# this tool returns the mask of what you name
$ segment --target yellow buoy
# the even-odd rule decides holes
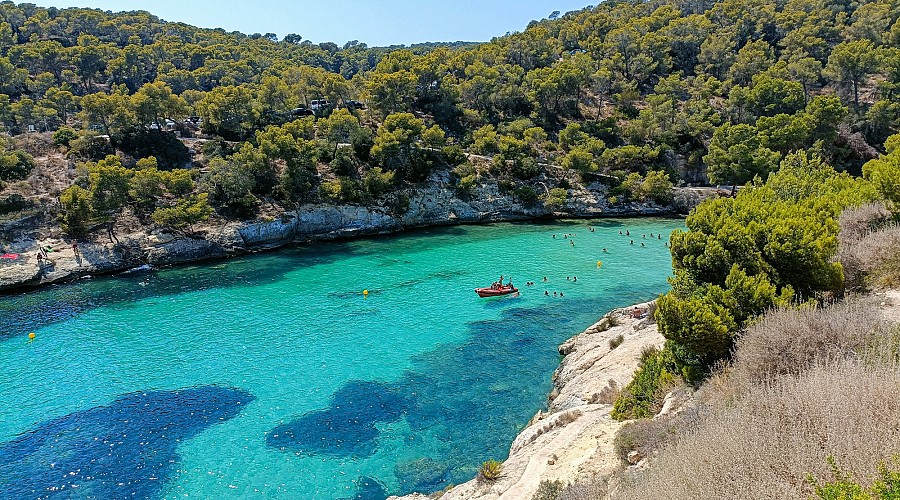
[[[364,289],[366,290],[363,290],[363,294],[366,299],[369,293],[368,289]]]
[[[597,266],[598,268],[602,267],[602,261],[597,261]]]
[[[36,336],[37,335],[33,332],[30,332],[28,336],[29,340],[34,340]]]

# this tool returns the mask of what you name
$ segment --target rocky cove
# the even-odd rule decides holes
[[[311,204],[301,206],[295,210],[280,212],[279,216],[246,221],[223,220],[217,224],[212,222],[189,233],[168,232],[142,227],[108,238],[95,234],[89,241],[79,241],[79,256],[75,254],[68,239],[57,230],[40,223],[40,217],[12,221],[0,226],[0,251],[19,256],[0,265],[0,293],[66,281],[90,275],[111,274],[143,266],[166,266],[234,256],[306,242],[394,233],[408,229],[445,225],[482,223],[550,218],[573,218],[674,215],[685,212],[711,193],[704,189],[676,188],[674,205],[662,206],[651,203],[610,203],[607,197],[607,187],[599,182],[571,190],[564,206],[551,209],[540,204],[525,204],[510,194],[503,193],[495,180],[480,184],[470,195],[462,196],[450,186],[449,172],[436,173],[422,186],[405,192],[402,211],[388,204],[371,206]],[[50,248],[49,259],[39,266],[37,257],[39,248]]]
[[[47,234],[46,230],[21,231],[12,243],[4,242],[4,250],[23,253],[21,261],[0,266],[0,289],[7,291],[22,290],[90,275],[111,274],[142,266],[167,266],[239,255],[320,240],[343,239],[399,232],[407,229],[433,226],[553,218],[655,216],[679,213],[677,207],[632,203],[608,204],[606,188],[596,183],[583,189],[571,190],[566,204],[554,210],[541,206],[527,206],[500,191],[496,183],[484,183],[473,196],[462,197],[438,177],[427,186],[410,192],[408,206],[400,215],[386,206],[366,207],[354,205],[306,205],[271,220],[231,222],[203,227],[193,235],[151,231],[135,231],[117,235],[118,242],[112,243],[103,240],[79,241],[79,256],[60,235]],[[613,448],[613,439],[620,424],[610,418],[611,401],[603,402],[604,391],[627,384],[636,368],[643,348],[661,345],[663,340],[652,323],[633,314],[634,310],[647,311],[648,303],[613,311],[579,335],[559,346],[559,353],[566,356],[554,374],[547,412],[539,412],[513,442],[504,467],[504,477],[492,484],[474,480],[454,487],[443,498],[530,498],[544,479],[571,482],[592,475],[610,475],[620,464]],[[38,247],[51,246],[51,263],[39,266],[36,257]],[[681,189],[677,196],[695,203],[706,192]],[[623,343],[612,349],[609,341],[622,334]]]
[[[613,445],[616,433],[623,424],[609,417],[613,405],[608,395],[629,382],[637,369],[643,350],[662,346],[664,339],[650,317],[652,302],[611,310],[597,322],[559,346],[560,355],[565,356],[553,375],[553,389],[548,398],[548,410],[538,412],[512,443],[508,458],[503,462],[502,475],[498,480],[490,482],[476,478],[445,491],[439,497],[445,500],[503,500],[531,499],[543,481],[559,481],[565,484],[596,480],[606,481],[622,466]],[[668,396],[661,415],[677,410],[679,394],[673,393]],[[423,500],[436,497],[417,493],[400,497],[389,497],[389,500]],[[641,466],[644,457],[629,455],[629,462]]]

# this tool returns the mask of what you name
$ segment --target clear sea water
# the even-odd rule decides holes
[[[348,242],[322,243],[207,264],[91,279],[0,299],[0,498],[229,498],[382,499],[389,494],[435,490],[470,479],[484,459],[505,459],[512,439],[544,404],[558,361],[557,344],[588,326],[609,309],[653,298],[668,288],[671,260],[664,242],[683,221],[646,218],[450,227]],[[489,284],[503,274],[522,290],[519,297],[479,299],[472,289]]]

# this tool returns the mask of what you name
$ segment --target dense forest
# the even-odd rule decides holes
[[[47,133],[75,168],[71,186],[58,186],[61,224],[71,234],[80,234],[127,208],[164,226],[178,227],[207,218],[214,211],[229,217],[252,217],[263,204],[291,207],[307,201],[369,203],[394,190],[415,185],[437,169],[452,169],[455,187],[465,193],[487,175],[527,203],[559,202],[560,193],[541,192],[532,182],[554,164],[576,173],[584,184],[599,180],[610,185],[610,201],[650,197],[662,202],[669,183],[743,184],[777,169],[781,159],[795,150],[812,149],[836,169],[858,173],[900,126],[897,87],[900,83],[900,10],[893,3],[832,0],[725,0],[710,2],[661,0],[651,2],[615,1],[531,23],[526,29],[482,44],[427,44],[411,47],[370,48],[359,42],[314,44],[298,35],[244,34],[163,21],[146,12],[109,13],[98,10],[42,8],[29,4],[0,3],[0,125],[10,136],[0,151],[1,205],[12,208],[36,190],[25,185],[35,163],[24,136]],[[201,138],[197,152],[185,146],[186,138]],[[490,161],[475,165],[472,154]]]

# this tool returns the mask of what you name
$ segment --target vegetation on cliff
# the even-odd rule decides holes
[[[246,217],[266,206],[290,207],[308,201],[368,203],[391,191],[414,185],[436,169],[459,167],[453,178],[463,193],[482,177],[496,179],[524,202],[558,205],[561,197],[550,193],[545,178],[558,175],[553,163],[578,174],[582,183],[600,180],[610,185],[609,203],[633,198],[666,202],[666,182],[741,184],[769,173],[792,151],[815,147],[822,159],[839,170],[857,172],[900,123],[895,88],[900,84],[897,9],[881,0],[868,2],[729,0],[695,3],[669,1],[608,3],[529,24],[527,29],[480,44],[371,48],[359,43],[312,43],[297,35],[246,35],[165,22],[146,12],[110,13],[97,10],[43,8],[28,4],[0,2],[0,123],[16,140],[10,151],[34,149],[28,131],[49,131],[73,164],[99,162],[116,153],[134,180],[138,160],[155,158],[159,171],[189,167],[196,195],[207,191],[209,204],[223,216]],[[40,184],[40,169],[24,184],[15,182],[29,163],[23,159],[16,168],[3,167],[4,199],[14,194],[51,199],[69,186]],[[141,210],[174,208],[177,202],[163,193]],[[186,148],[174,135],[210,138]],[[91,192],[83,176],[67,180]],[[640,174],[647,189],[634,189],[634,175]],[[115,218],[108,205],[94,211]],[[62,206],[63,218],[79,207]],[[491,157],[486,160],[467,157],[466,152]]]

